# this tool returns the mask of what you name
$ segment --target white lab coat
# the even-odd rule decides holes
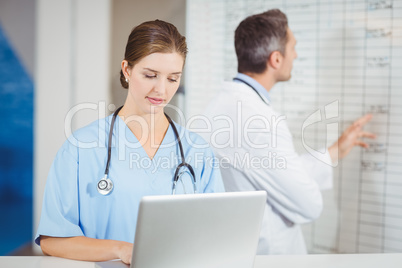
[[[223,88],[208,106],[205,113],[212,125],[211,131],[201,130],[200,134],[211,144],[220,161],[220,165],[226,191],[243,191],[264,190],[268,193],[257,253],[261,255],[274,254],[306,254],[307,252],[300,225],[311,221],[319,217],[323,207],[322,195],[320,189],[327,189],[332,187],[332,167],[324,163],[330,163],[330,157],[328,153],[321,155],[324,161],[320,161],[308,154],[299,156],[295,151],[293,144],[292,137],[285,120],[280,120],[274,132],[272,126],[280,116],[271,106],[264,103],[254,90],[244,83],[224,82]],[[256,130],[247,133],[243,132],[245,127]],[[265,148],[256,148],[255,144],[267,147]],[[284,159],[287,167],[283,166]]]

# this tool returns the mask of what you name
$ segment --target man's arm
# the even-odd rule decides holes
[[[249,155],[251,160],[260,160],[260,166],[252,165],[246,170],[240,169],[245,173],[250,184],[256,189],[266,191],[268,196],[267,200],[274,209],[291,222],[300,224],[309,222],[319,217],[323,207],[322,195],[319,186],[312,176],[307,171],[300,157],[294,149],[292,136],[285,121],[281,121],[271,133],[262,132],[250,133],[247,138],[254,144],[268,144],[269,148],[256,148],[251,143],[243,142],[243,151],[248,152],[244,155]],[[261,130],[261,126],[252,126]],[[255,121],[256,125],[261,122]],[[235,165],[238,162],[234,161]]]

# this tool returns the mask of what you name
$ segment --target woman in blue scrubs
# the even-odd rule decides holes
[[[224,192],[223,185],[218,167],[211,149],[205,146],[206,142],[199,136],[170,121],[164,113],[164,109],[178,89],[187,52],[185,39],[172,24],[157,20],[144,23],[134,28],[129,37],[124,58],[121,65],[121,85],[128,89],[127,98],[122,108],[113,115],[96,121],[85,127],[78,130],[63,144],[54,161],[48,176],[44,197],[41,218],[35,240],[45,254],[73,259],[91,261],[103,261],[120,258],[124,263],[130,263],[138,211],[139,202],[142,197],[148,195],[172,195],[173,180],[177,167],[183,161],[175,127],[179,135],[185,160],[191,167],[182,166],[179,170],[180,177],[175,189],[175,194],[182,194],[198,192]],[[109,135],[111,135],[110,164],[107,166],[108,155]]]

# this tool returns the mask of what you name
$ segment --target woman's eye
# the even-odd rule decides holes
[[[177,82],[177,79],[173,79],[169,78],[168,80],[171,82]]]
[[[145,77],[150,79],[155,78],[156,78],[156,75],[145,75]]]

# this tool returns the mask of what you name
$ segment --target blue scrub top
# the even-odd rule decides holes
[[[80,129],[73,133],[58,152],[49,172],[45,189],[40,222],[35,238],[36,244],[40,245],[40,235],[59,237],[83,236],[100,239],[109,239],[133,242],[135,233],[139,203],[143,196],[152,195],[168,195],[172,193],[173,178],[176,168],[181,161],[179,147],[171,125],[152,161],[148,156],[135,136],[121,118],[117,115],[113,133],[109,178],[114,182],[114,189],[108,196],[101,195],[97,190],[97,183],[104,175],[107,158],[107,141],[112,115]],[[217,160],[206,142],[199,135],[185,129],[179,125],[175,124],[179,133],[183,147],[186,162],[192,166],[196,175],[197,192],[202,193],[223,192],[224,188]],[[193,193],[192,179],[187,169],[183,169],[184,173],[177,185],[176,194]]]

